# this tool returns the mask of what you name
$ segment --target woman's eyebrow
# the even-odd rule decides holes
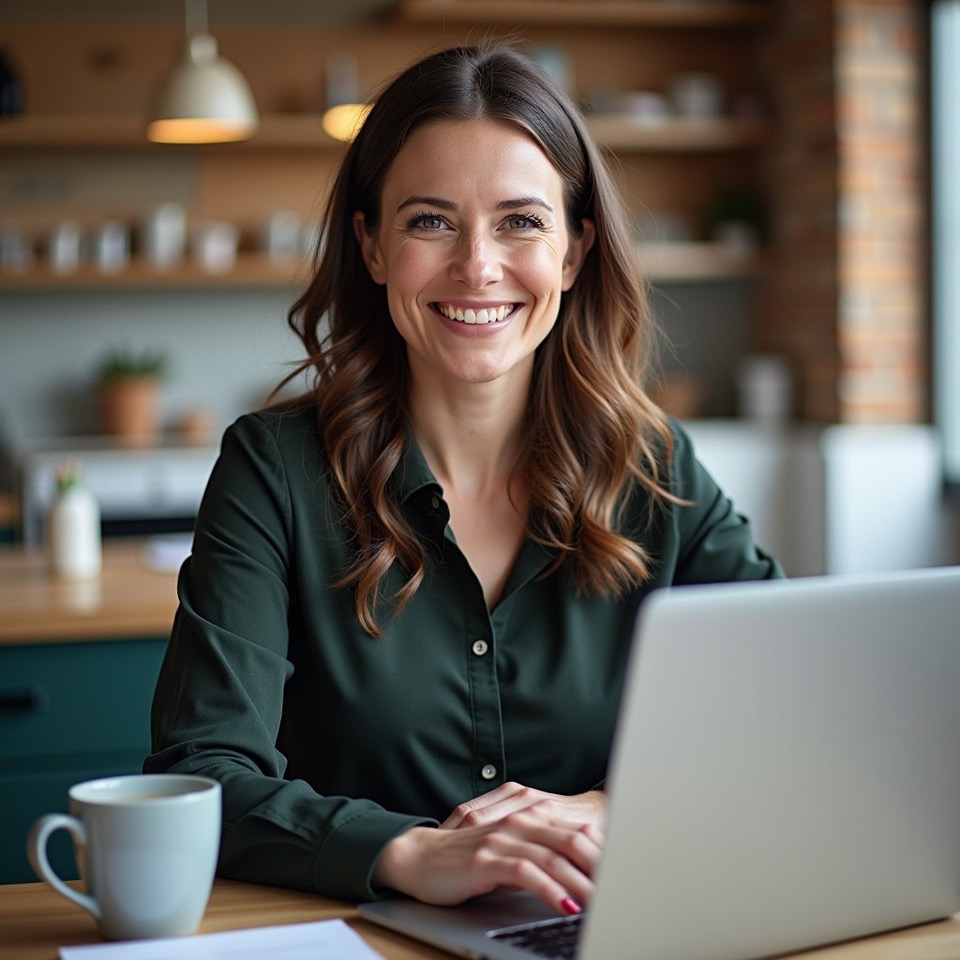
[[[432,207],[443,210],[457,210],[457,205],[451,201],[436,197],[425,195],[411,195],[398,205],[398,212],[410,206],[419,205]],[[496,205],[496,210],[504,210],[532,206],[537,206],[553,213],[553,207],[542,198],[535,196],[526,196],[499,201]]]
[[[453,202],[436,197],[421,195],[412,195],[399,204],[397,210],[399,211],[409,206],[417,205],[430,206],[445,210],[455,210],[457,206]]]
[[[553,207],[543,199],[535,196],[527,196],[501,201],[496,206],[497,210],[509,209],[521,207],[536,206],[540,207],[551,213],[554,212]]]

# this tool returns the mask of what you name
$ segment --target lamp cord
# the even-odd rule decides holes
[[[185,27],[187,37],[208,33],[207,0],[185,0]]]

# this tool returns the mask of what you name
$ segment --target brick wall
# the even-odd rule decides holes
[[[797,383],[797,416],[811,421],[861,423],[921,421],[928,417],[927,314],[924,292],[924,218],[921,14],[916,0],[779,0],[780,16],[772,34],[767,66],[780,133],[769,171],[774,211],[773,268],[754,338],[761,349],[782,352],[791,359]]]

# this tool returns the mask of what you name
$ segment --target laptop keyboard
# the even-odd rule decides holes
[[[566,917],[562,917],[508,928],[490,933],[491,939],[508,943],[535,956],[557,960],[575,960],[584,913]]]

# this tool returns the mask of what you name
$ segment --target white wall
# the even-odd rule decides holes
[[[0,447],[4,438],[17,448],[53,436],[94,433],[98,430],[92,380],[99,358],[113,345],[166,349],[171,355],[172,371],[164,390],[164,414],[169,423],[196,406],[212,410],[219,431],[241,413],[260,404],[290,362],[301,358],[303,349],[286,327],[285,315],[299,290],[291,288],[220,289],[52,290],[0,293]],[[676,352],[664,358],[667,369],[682,363],[705,379],[711,406],[731,408],[730,371],[742,346],[748,294],[740,284],[673,285],[656,295],[653,306]]]
[[[99,360],[110,346],[165,349],[170,353],[171,371],[163,392],[163,414],[168,424],[192,409],[210,410],[218,432],[240,413],[259,404],[285,371],[285,364],[300,357],[303,350],[285,325],[285,313],[294,296],[291,289],[255,289],[248,290],[70,291],[17,292],[0,295],[0,436],[16,449],[47,437],[98,432],[93,377]]]

